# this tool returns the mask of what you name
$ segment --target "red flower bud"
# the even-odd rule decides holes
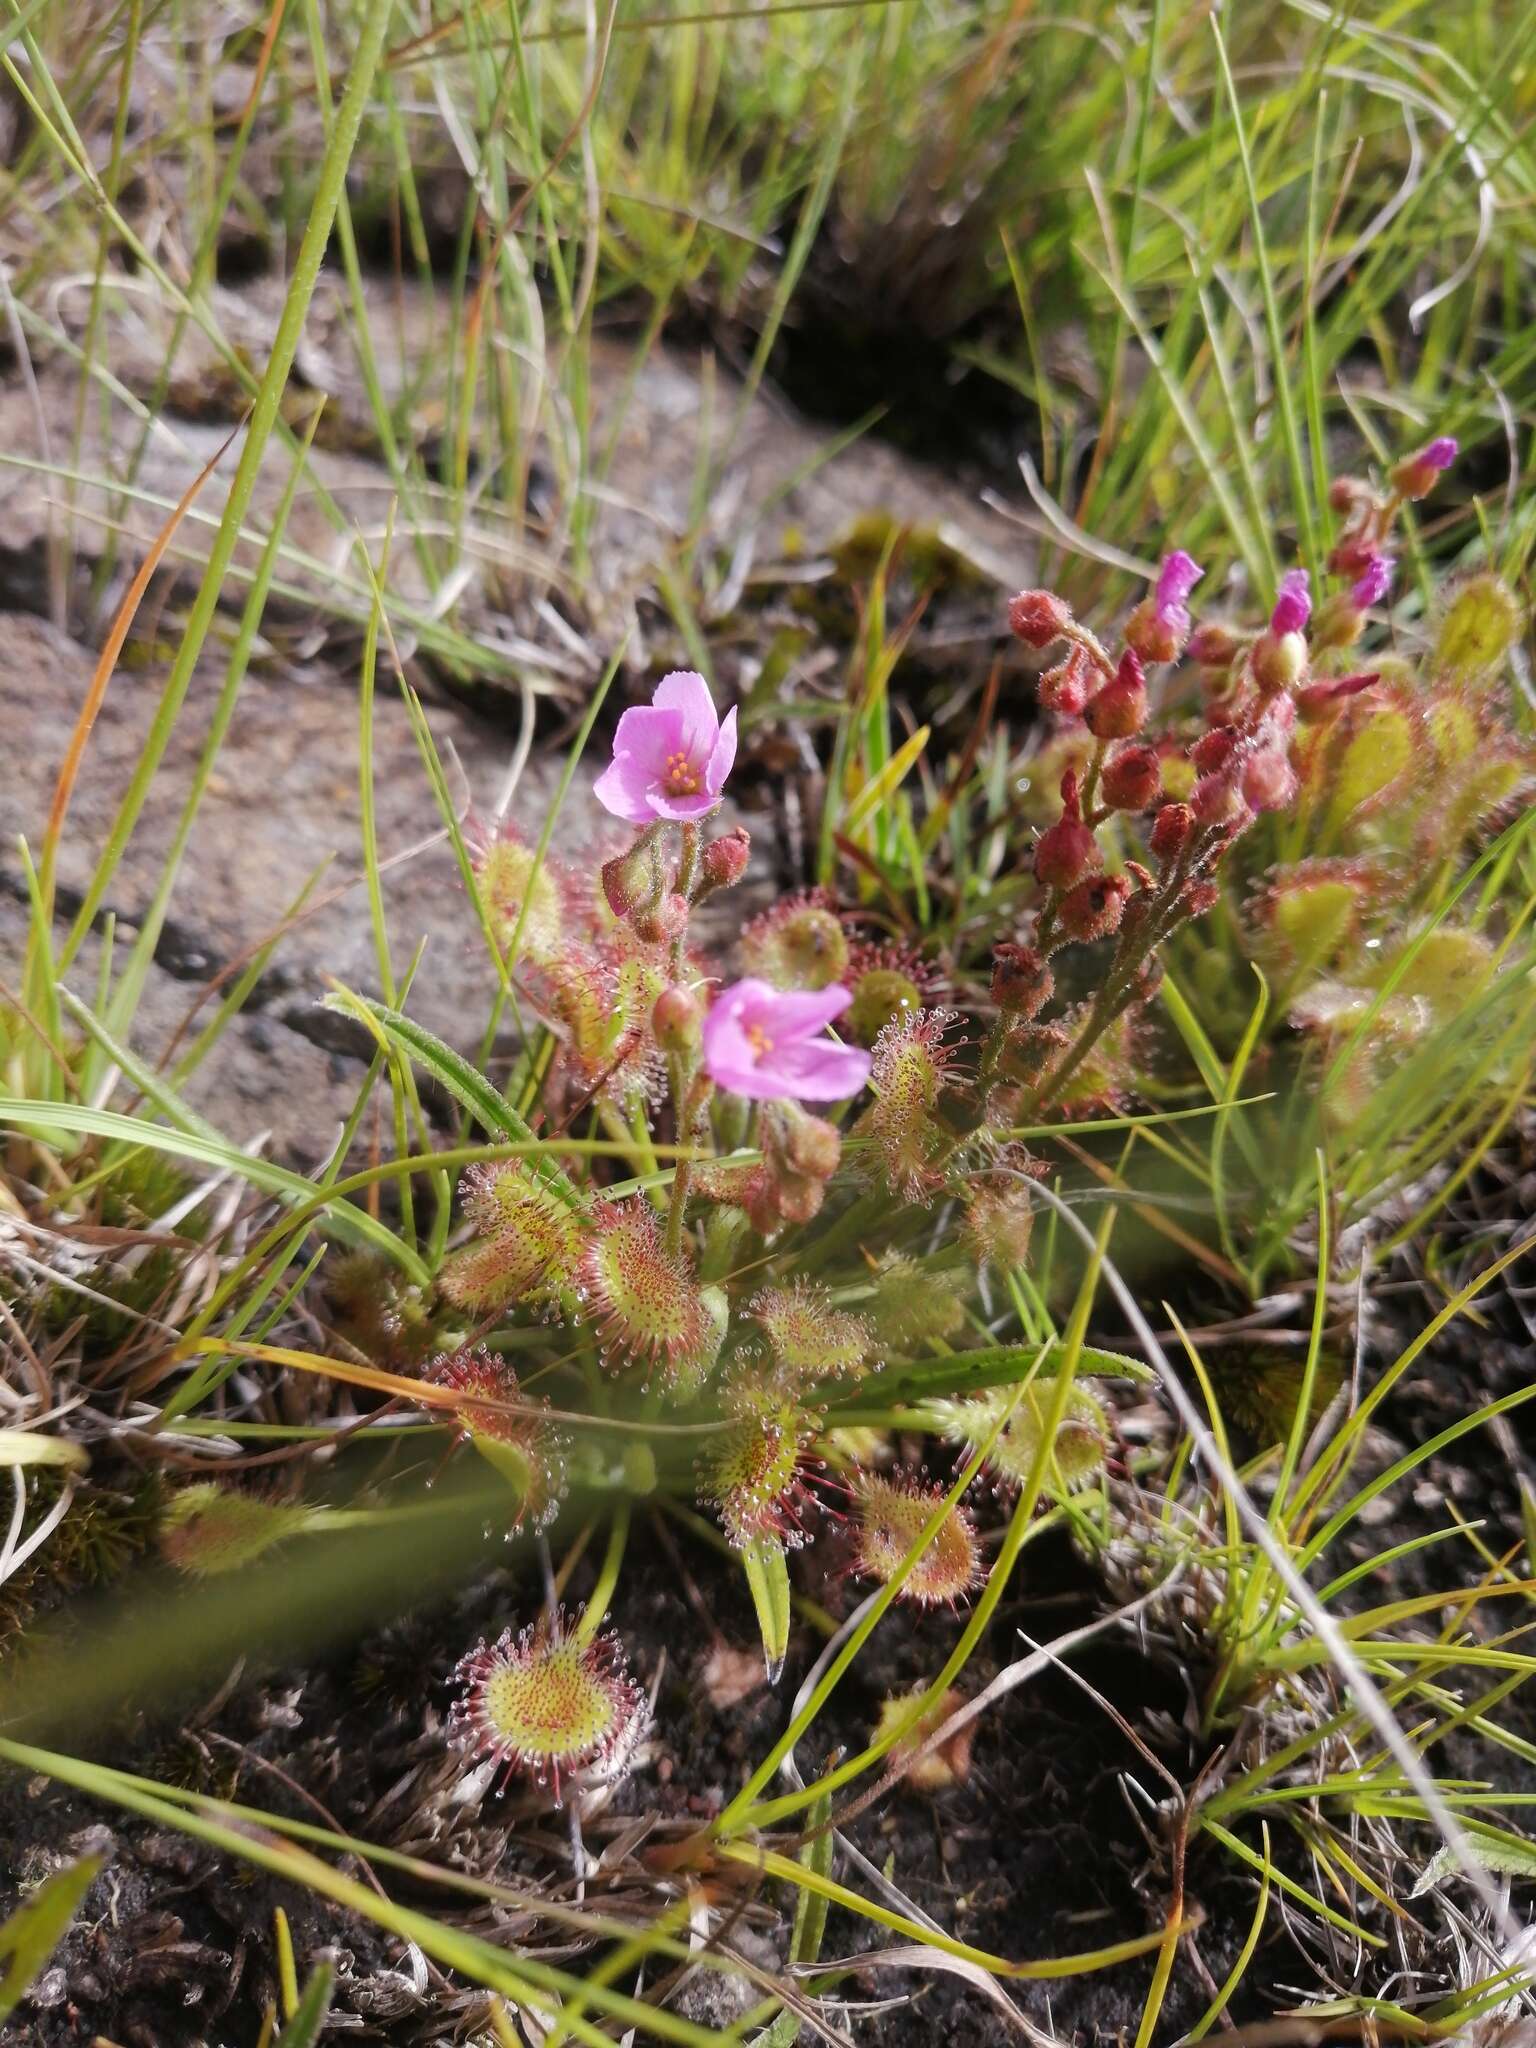
[[[1064,661],[1042,673],[1036,686],[1042,707],[1064,717],[1080,716],[1089,698],[1093,676],[1092,664],[1081,644],[1073,643]]]
[[[1101,863],[1101,854],[1093,833],[1081,820],[1077,775],[1069,769],[1062,779],[1063,816],[1042,834],[1035,848],[1034,873],[1041,886],[1052,890],[1069,888]]]
[[[1126,648],[1114,677],[1086,706],[1083,716],[1090,732],[1100,739],[1128,738],[1140,731],[1147,717],[1148,707],[1142,663],[1134,649]]]
[[[681,1053],[692,1050],[699,1044],[701,1019],[700,1004],[692,992],[679,986],[673,986],[663,990],[652,1008],[652,1030],[654,1038],[663,1051]]]
[[[1286,809],[1297,794],[1297,779],[1284,750],[1277,746],[1263,748],[1253,754],[1244,765],[1242,773],[1242,795],[1248,806],[1256,812]]]
[[[784,1174],[775,1181],[777,1210],[784,1220],[796,1224],[804,1224],[813,1220],[823,1205],[825,1194],[824,1184],[818,1179],[798,1174]]]
[[[1111,935],[1119,926],[1131,885],[1125,877],[1098,875],[1082,881],[1064,896],[1059,907],[1059,922],[1069,936],[1083,942],[1091,942]]]
[[[1180,802],[1165,805],[1160,808],[1154,821],[1149,840],[1150,851],[1159,862],[1166,863],[1176,859],[1188,841],[1195,825],[1194,813],[1188,804]]]
[[[622,921],[627,920],[657,892],[658,874],[652,850],[648,843],[642,842],[602,864],[600,875],[605,897],[614,916]]]
[[[1047,961],[1035,948],[1010,942],[1002,942],[993,949],[992,999],[1003,1012],[1028,1020],[1038,1014],[1054,992],[1054,975]]]
[[[1194,766],[1203,774],[1210,774],[1222,768],[1230,758],[1237,741],[1237,732],[1232,726],[1220,726],[1204,732],[1190,749],[1190,758]]]
[[[1147,744],[1119,748],[1107,761],[1100,786],[1105,802],[1113,809],[1135,812],[1146,810],[1159,800],[1162,788],[1161,764],[1155,749]]]
[[[744,827],[737,827],[730,832],[717,837],[705,846],[701,859],[701,892],[731,886],[739,880],[747,867],[750,855],[750,835]]]
[[[1229,666],[1241,651],[1243,642],[1233,629],[1219,622],[1207,622],[1197,626],[1189,641],[1186,653],[1200,666],[1219,669]]]
[[[1191,807],[1197,821],[1204,826],[1225,824],[1243,816],[1246,808],[1242,794],[1234,778],[1225,773],[1206,775],[1196,785],[1191,797]]]
[[[1341,476],[1332,480],[1328,494],[1329,503],[1334,512],[1349,513],[1376,502],[1374,493],[1368,483],[1361,479],[1349,476]]]
[[[1071,609],[1056,594],[1043,590],[1026,590],[1018,593],[1009,603],[1008,620],[1011,631],[1025,643],[1037,649],[1043,649],[1062,636],[1074,621]]]
[[[1127,644],[1144,662],[1169,663],[1176,661],[1185,643],[1179,629],[1165,614],[1154,598],[1149,597],[1140,602],[1132,611],[1126,623],[1124,635]]]
[[[1220,892],[1216,883],[1208,880],[1191,883],[1184,892],[1184,902],[1188,915],[1192,918],[1203,916],[1216,906],[1220,898]]]

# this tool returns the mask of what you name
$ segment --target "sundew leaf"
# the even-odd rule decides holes
[[[89,1887],[102,1868],[105,1860],[100,1854],[82,1858],[51,1875],[0,1926],[0,2022],[6,2021],[40,1974],[66,1932]]]
[[[851,1389],[845,1383],[829,1382],[808,1391],[807,1401],[828,1403],[835,1415],[840,1393],[857,1408],[905,1406],[927,1398],[977,1392],[1016,1383],[1027,1377],[1054,1378],[1060,1371],[1069,1349],[1060,1339],[1046,1344],[1020,1344],[980,1348],[870,1376]],[[1155,1376],[1143,1362],[1118,1352],[1083,1344],[1079,1349],[1077,1371],[1083,1377],[1150,1382]]]

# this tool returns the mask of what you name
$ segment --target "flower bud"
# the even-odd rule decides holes
[[[1195,816],[1189,805],[1184,803],[1174,803],[1161,806],[1154,821],[1149,840],[1150,851],[1159,862],[1166,863],[1176,859],[1187,843],[1195,827]]]
[[[1242,796],[1249,808],[1256,812],[1286,809],[1295,798],[1298,786],[1297,778],[1284,751],[1277,746],[1262,748],[1253,754],[1244,765],[1242,773]]]
[[[1184,904],[1189,917],[1197,918],[1206,914],[1220,901],[1220,892],[1216,883],[1208,880],[1192,882],[1184,892]]]
[[[1372,686],[1380,679],[1377,671],[1352,674],[1344,677],[1309,683],[1297,692],[1295,702],[1300,719],[1304,724],[1315,725],[1324,722],[1349,698]]]
[[[784,1125],[783,1157],[797,1174],[822,1182],[828,1181],[837,1169],[841,1154],[841,1136],[837,1128],[827,1120],[804,1111],[797,1104],[787,1103],[780,1107]]]
[[[1421,500],[1433,489],[1439,477],[1456,459],[1458,448],[1456,440],[1450,437],[1438,437],[1421,450],[1399,462],[1390,473],[1393,487],[1403,499],[1414,501]]]
[[[661,992],[652,1009],[652,1032],[658,1046],[665,1052],[681,1054],[695,1050],[699,1043],[702,1018],[700,1004],[691,990],[672,985]]]
[[[1237,733],[1232,726],[1220,726],[1208,730],[1200,736],[1190,749],[1190,759],[1202,774],[1212,773],[1223,767],[1230,758],[1237,741]]]
[[[1366,480],[1350,476],[1341,476],[1333,479],[1329,486],[1328,499],[1331,509],[1342,514],[1351,514],[1376,503],[1375,494]]]
[[[1148,706],[1142,662],[1134,650],[1127,647],[1113,678],[1086,706],[1083,716],[1090,732],[1099,739],[1129,738],[1139,731],[1146,721]]]
[[[1312,642],[1317,650],[1336,650],[1351,647],[1360,639],[1366,624],[1364,609],[1354,602],[1350,593],[1338,593],[1320,604],[1313,621]]]
[[[1105,765],[1101,785],[1104,801],[1113,809],[1134,812],[1146,810],[1159,800],[1162,790],[1161,762],[1154,747],[1145,745],[1118,748]]]
[[[1034,871],[1037,881],[1047,889],[1067,889],[1101,863],[1101,853],[1093,834],[1081,819],[1077,775],[1070,769],[1063,777],[1061,788],[1064,809],[1062,817],[1042,834],[1035,848]]]
[[[1042,707],[1063,717],[1080,717],[1089,698],[1093,676],[1092,665],[1084,647],[1074,642],[1064,661],[1042,673],[1037,684],[1038,699]]]
[[[1196,785],[1191,798],[1191,808],[1198,823],[1207,826],[1226,824],[1243,816],[1246,806],[1236,781],[1227,771],[1203,777]]]
[[[1253,676],[1263,690],[1276,692],[1294,687],[1308,672],[1308,642],[1300,631],[1277,635],[1269,631],[1260,635],[1253,645],[1251,660]]]
[[[812,1177],[795,1174],[783,1174],[774,1183],[778,1213],[784,1220],[793,1224],[804,1224],[812,1221],[822,1207],[825,1197],[824,1183]]]
[[[652,901],[658,892],[657,871],[650,841],[643,837],[623,853],[603,863],[600,871],[601,883],[609,907],[616,919],[628,922],[642,906]]]
[[[720,835],[705,846],[700,862],[700,893],[735,884],[745,871],[750,857],[750,835],[744,827],[736,827],[731,832]]]
[[[1035,948],[1011,942],[1003,942],[994,947],[991,995],[998,1008],[1007,1014],[1026,1020],[1035,1017],[1050,999],[1054,991],[1054,975],[1047,961]]]
[[[1125,877],[1100,875],[1088,878],[1069,891],[1062,899],[1058,914],[1062,929],[1071,937],[1081,942],[1093,942],[1112,935],[1119,926],[1131,885]]]
[[[1183,641],[1176,627],[1161,615],[1156,603],[1151,597],[1141,601],[1129,615],[1124,630],[1125,643],[1145,662],[1168,663],[1175,661],[1182,650]]]
[[[685,898],[677,892],[670,892],[654,904],[638,910],[631,919],[632,927],[642,941],[649,944],[667,943],[681,934],[688,924],[689,906]]]
[[[1230,666],[1242,650],[1244,641],[1232,628],[1219,622],[1207,622],[1197,626],[1188,643],[1187,650],[1189,657],[1202,667],[1221,669]]]
[[[1011,632],[1031,647],[1043,649],[1062,636],[1073,623],[1073,614],[1065,602],[1053,593],[1042,590],[1026,590],[1018,593],[1008,604],[1008,621]]]

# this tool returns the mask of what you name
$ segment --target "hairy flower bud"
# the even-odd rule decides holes
[[[1054,975],[1046,959],[1033,947],[1011,942],[1003,942],[994,947],[991,995],[998,1008],[1006,1014],[1026,1021],[1036,1016],[1050,999],[1055,987]]]
[[[1040,674],[1037,685],[1038,700],[1043,708],[1063,717],[1076,717],[1082,714],[1091,693],[1095,671],[1086,650],[1074,641],[1064,661]]]
[[[1077,774],[1069,769],[1062,779],[1063,816],[1042,834],[1035,848],[1034,873],[1041,886],[1050,889],[1067,889],[1101,863],[1101,853],[1092,831],[1082,822]]]
[[[660,893],[659,870],[654,850],[654,842],[645,834],[628,849],[602,864],[600,875],[605,898],[615,918],[627,923],[644,906],[651,904]]]
[[[1127,648],[1112,679],[1087,704],[1083,716],[1090,732],[1098,739],[1125,739],[1139,732],[1146,721],[1148,706],[1142,661],[1133,648]]]
[[[798,1104],[786,1103],[778,1107],[783,1157],[794,1172],[822,1182],[828,1181],[837,1170],[841,1154],[841,1135],[836,1126],[825,1119],[805,1111]]]
[[[680,986],[669,986],[658,996],[651,1013],[652,1032],[658,1045],[665,1052],[682,1054],[696,1049],[699,1043],[702,1012],[700,1002],[693,992]]]
[[[1155,748],[1145,745],[1119,747],[1110,757],[1104,769],[1100,787],[1104,800],[1111,808],[1131,812],[1145,811],[1158,801],[1162,791],[1162,772],[1160,760]]]
[[[1390,472],[1392,485],[1402,498],[1412,501],[1422,500],[1433,489],[1440,475],[1452,465],[1458,453],[1458,443],[1452,437],[1438,437],[1418,452],[1403,459]]]
[[[1190,806],[1183,802],[1163,805],[1157,813],[1149,838],[1150,851],[1159,862],[1165,863],[1175,860],[1184,849],[1195,826],[1195,816]]]
[[[744,873],[750,858],[750,835],[744,827],[736,828],[712,840],[704,847],[700,864],[700,894],[736,884]]]
[[[1073,622],[1073,614],[1065,602],[1053,593],[1042,590],[1026,590],[1018,593],[1008,604],[1008,620],[1010,631],[1031,647],[1042,650],[1064,634]]]
[[[1235,776],[1225,771],[1203,776],[1192,793],[1190,807],[1198,823],[1207,827],[1225,824],[1242,818],[1247,812],[1242,793]]]
[[[1313,725],[1324,722],[1351,697],[1372,686],[1381,679],[1378,671],[1370,671],[1307,684],[1296,693],[1295,703],[1299,717],[1304,724]]]
[[[1284,749],[1278,746],[1260,748],[1245,762],[1242,772],[1242,796],[1249,808],[1257,813],[1289,808],[1297,793],[1297,778]]]
[[[680,894],[674,891],[666,894],[655,904],[638,909],[631,919],[632,928],[638,937],[647,944],[664,944],[679,936],[686,929],[689,913],[688,901]]]
[[[1111,936],[1119,926],[1131,885],[1124,876],[1097,875],[1082,881],[1062,897],[1058,911],[1060,925],[1067,936],[1085,943]]]
[[[1195,742],[1190,749],[1190,758],[1195,768],[1203,774],[1213,773],[1225,766],[1237,745],[1238,731],[1228,724],[1207,730]]]
[[[1191,659],[1201,666],[1214,669],[1225,669],[1237,658],[1246,642],[1229,626],[1212,620],[1196,627],[1188,642],[1187,653]]]

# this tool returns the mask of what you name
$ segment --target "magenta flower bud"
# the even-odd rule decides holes
[[[720,993],[703,1024],[704,1065],[712,1080],[722,1089],[753,1100],[839,1101],[857,1094],[869,1076],[871,1061],[866,1051],[836,1043],[820,1034],[851,1002],[850,990],[838,984],[812,991],[779,991],[764,981],[747,978]]]
[[[1137,607],[1126,627],[1126,640],[1144,660],[1167,662],[1177,659],[1190,635],[1191,622],[1185,601],[1204,572],[1185,551],[1176,550],[1163,559],[1153,595]]]
[[[1142,661],[1133,648],[1126,648],[1114,677],[1086,706],[1083,715],[1090,732],[1098,739],[1122,739],[1134,736],[1146,722],[1148,706]]]
[[[1105,767],[1101,784],[1104,801],[1113,809],[1134,812],[1146,810],[1159,800],[1162,788],[1161,763],[1155,748],[1144,744],[1119,748],[1110,758]]]
[[[1092,832],[1082,821],[1076,772],[1069,770],[1063,777],[1061,788],[1064,809],[1062,817],[1042,834],[1035,848],[1034,871],[1037,881],[1047,889],[1067,889],[1101,864],[1100,850]]]
[[[1356,610],[1365,611],[1382,604],[1391,588],[1395,566],[1394,558],[1374,551],[1351,590],[1351,601]]]
[[[1363,672],[1306,685],[1297,693],[1296,706],[1302,722],[1309,725],[1323,723],[1347,699],[1374,685],[1379,679],[1379,672]]]
[[[1064,601],[1051,592],[1040,590],[1025,590],[1015,595],[1008,606],[1008,620],[1011,631],[1030,647],[1043,649],[1062,636],[1073,623],[1073,614]]]
[[[686,671],[667,674],[658,686],[650,706],[626,709],[616,727],[611,764],[597,779],[592,792],[608,811],[632,824],[644,826],[657,819],[688,821],[703,817],[716,808],[735,757],[737,741],[735,708],[721,722],[703,676]]]
[[[1453,437],[1437,437],[1421,450],[1398,463],[1391,472],[1391,481],[1402,498],[1414,501],[1421,499],[1432,490],[1440,475],[1452,465],[1458,455],[1458,444]]]
[[[1297,568],[1286,572],[1282,580],[1270,623],[1270,632],[1277,638],[1304,632],[1311,615],[1312,606],[1306,569]]]

